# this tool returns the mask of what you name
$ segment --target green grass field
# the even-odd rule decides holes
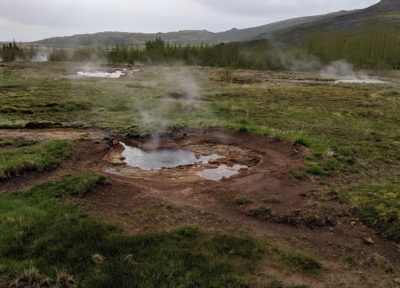
[[[228,77],[223,69],[201,68],[169,68],[147,67],[136,76],[118,79],[78,79],[73,75],[80,68],[62,63],[11,63],[0,75],[0,128],[82,127],[111,129],[120,132],[149,130],[183,126],[216,126],[292,140],[309,149],[304,171],[290,171],[294,179],[313,177],[322,185],[321,199],[336,197],[350,206],[353,214],[385,238],[400,242],[400,85],[397,81],[398,72],[386,72],[392,83],[383,85],[337,84],[327,81],[313,82],[261,81],[260,71],[232,71]],[[0,209],[0,230],[5,232],[0,234],[0,272],[21,281],[24,273],[42,280],[49,276],[54,281],[63,281],[71,275],[85,287],[250,287],[245,275],[253,264],[258,262],[263,250],[254,239],[224,235],[206,235],[193,228],[186,228],[175,232],[140,236],[124,236],[118,229],[101,224],[80,214],[71,205],[61,202],[59,198],[82,196],[98,184],[104,184],[104,179],[90,174],[75,178],[67,178],[26,191],[1,196]],[[35,141],[2,139],[0,143],[0,175],[17,175],[26,170],[52,170],[67,156],[71,146],[71,141]],[[299,253],[288,253],[279,258],[280,263],[309,274],[318,273],[322,265],[317,261]],[[317,78],[317,73],[268,72],[264,73],[270,78],[291,80],[299,78],[311,80]],[[39,270],[23,271],[31,265]],[[272,282],[267,287],[284,287]],[[231,79],[252,79],[240,83]]]
[[[335,84],[327,82],[312,84],[305,83],[271,82],[258,83],[257,72],[249,84],[237,84],[226,81],[223,70],[207,68],[181,68],[163,69],[154,67],[139,73],[137,77],[116,79],[71,79],[78,67],[60,64],[29,64],[17,63],[7,72],[1,74],[0,127],[85,127],[114,129],[120,131],[141,130],[179,126],[220,126],[292,140],[310,148],[310,153],[306,160],[306,170],[308,174],[319,176],[330,192],[336,193],[354,205],[360,216],[370,225],[374,226],[388,238],[398,240],[400,212],[395,201],[381,201],[385,199],[398,199],[400,192],[399,180],[400,162],[400,88],[394,77],[394,83],[383,85]],[[191,103],[167,97],[174,93],[190,94]],[[293,77],[292,73],[269,72],[272,77]],[[144,82],[159,83],[149,88],[140,84]],[[249,72],[234,71],[232,78]],[[187,81],[197,83],[198,87],[186,86]],[[319,75],[306,75],[308,80]],[[393,225],[398,228],[386,228]]]

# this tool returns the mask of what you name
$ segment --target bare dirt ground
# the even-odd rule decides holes
[[[244,232],[259,237],[286,249],[302,249],[315,256],[322,261],[327,270],[321,277],[299,276],[273,268],[267,260],[259,273],[259,281],[273,277],[290,280],[300,280],[315,287],[396,287],[392,279],[400,273],[400,246],[379,238],[376,233],[349,216],[344,205],[335,201],[321,200],[318,196],[322,189],[315,179],[295,180],[289,176],[289,171],[301,169],[306,149],[287,142],[252,134],[231,132],[217,129],[204,130],[187,128],[170,132],[161,137],[161,144],[166,147],[184,147],[200,151],[219,147],[232,147],[238,151],[237,157],[231,153],[228,158],[250,167],[232,178],[219,181],[210,181],[197,177],[192,167],[182,167],[152,172],[127,167],[122,162],[114,161],[123,148],[118,141],[138,146],[146,145],[140,136],[110,140],[105,133],[97,131],[48,129],[40,130],[0,130],[1,137],[18,137],[48,139],[70,138],[78,139],[69,158],[56,171],[32,174],[1,183],[0,192],[20,190],[62,175],[92,172],[103,174],[109,177],[111,184],[85,197],[80,204],[82,211],[108,223],[120,225],[129,233],[138,233],[170,230],[185,225],[195,225],[207,231]],[[302,215],[313,215],[322,211],[329,211],[330,220],[322,225],[313,225]],[[348,258],[361,260],[362,264],[350,269],[345,263]],[[253,214],[260,207],[271,208],[271,216]],[[281,220],[284,215],[294,215],[296,222],[287,224]],[[389,265],[394,272],[383,272]]]

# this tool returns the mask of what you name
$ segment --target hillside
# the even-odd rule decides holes
[[[60,47],[71,46],[117,45],[133,45],[131,44],[142,45],[146,41],[157,38],[173,43],[191,44],[204,43],[239,42],[256,40],[269,39],[273,36],[285,40],[290,40],[303,39],[305,34],[309,33],[310,30],[325,30],[352,29],[366,25],[379,23],[400,24],[400,1],[396,0],[382,0],[381,2],[365,9],[338,12],[315,16],[296,18],[277,22],[261,26],[244,29],[232,29],[227,31],[215,33],[204,30],[185,30],[176,32],[162,33],[149,33],[103,32],[92,34],[84,34],[62,37],[48,38],[34,43],[39,44]]]
[[[187,30],[175,32],[163,33],[137,33],[115,32],[103,32],[92,34],[84,34],[62,37],[58,37],[50,38],[35,42],[35,44],[39,44],[53,46],[83,46],[106,45],[130,45],[135,44],[139,45],[144,44],[145,41],[157,38],[160,38],[168,42],[188,44],[203,43],[239,42],[271,37],[275,33],[280,32],[317,21],[351,13],[346,11],[315,16],[296,18],[277,22],[257,27],[242,29],[232,29],[227,31],[216,33],[210,32],[206,30]]]
[[[310,55],[315,55],[326,63],[337,60],[345,60],[358,66],[364,68],[389,68],[400,69],[400,51],[398,48],[400,45],[400,1],[396,0],[382,0],[381,2],[365,9],[354,11],[329,18],[320,19],[316,21],[299,25],[286,31],[281,31],[275,35],[275,38],[291,47],[299,47]]]
[[[350,32],[350,30],[356,30],[360,28],[366,29],[365,28],[378,25],[387,25],[391,26],[394,25],[400,27],[400,0],[382,0],[382,1],[365,9],[350,11],[345,13],[328,15],[331,17],[324,17],[311,22],[301,24],[291,28],[290,30],[284,31],[279,31],[280,38],[284,38],[293,40],[302,39],[306,33],[318,31],[332,32],[343,31]]]

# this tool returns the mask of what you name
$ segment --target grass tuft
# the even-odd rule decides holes
[[[0,179],[6,179],[14,176],[18,176],[27,171],[38,171],[51,170],[57,168],[61,162],[69,153],[72,147],[71,141],[67,140],[60,140],[36,142],[37,141],[24,140],[18,139],[20,140],[8,141],[8,146],[17,146],[10,149],[0,149]],[[5,143],[3,140],[1,143]]]
[[[309,273],[314,274],[319,272],[322,268],[322,264],[321,264],[316,260],[315,259],[298,252],[294,253],[291,253],[284,256],[285,261],[293,267],[296,271],[300,271]]]

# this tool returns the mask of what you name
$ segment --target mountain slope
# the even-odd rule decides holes
[[[324,15],[296,18],[277,22],[257,27],[242,29],[234,29],[227,31],[215,33],[204,30],[187,30],[175,32],[163,33],[135,33],[113,32],[103,32],[92,34],[84,34],[65,37],[58,37],[50,38],[35,42],[35,44],[40,44],[52,46],[82,46],[105,45],[114,45],[119,44],[121,45],[144,44],[144,42],[158,37],[169,42],[176,43],[209,43],[232,42],[250,41],[255,39],[271,37],[275,33],[301,25],[314,22],[323,19],[348,13],[349,12],[338,12]]]
[[[295,27],[286,31],[283,31],[273,36],[281,42],[285,43],[287,47],[297,48],[305,52],[309,55],[314,55],[326,63],[338,60],[345,60],[359,67],[368,69],[377,67],[382,68],[400,69],[400,25],[400,0],[384,0],[368,8],[336,16],[329,19],[327,18]]]
[[[233,42],[238,42],[269,39],[273,37],[285,42],[291,42],[304,39],[304,36],[315,30],[325,31],[340,30],[340,29],[349,30],[366,25],[386,24],[390,24],[400,25],[400,0],[383,0],[369,8],[349,11],[343,11],[322,15],[290,19],[257,27],[242,29],[234,29],[223,32],[215,33],[204,30],[188,30],[166,33],[149,33],[100,32],[102,33],[76,35],[67,37],[60,37],[50,38],[35,42],[35,44],[42,44],[52,46],[83,46],[106,45],[142,45],[148,40],[154,39],[158,37],[166,41],[173,43],[191,44],[208,43]]]
[[[382,1],[372,6],[365,9],[355,10],[340,14],[331,14],[331,17],[325,17],[309,23],[302,24],[285,31],[279,31],[280,39],[291,39],[292,41],[299,40],[303,40],[305,35],[311,31],[315,33],[316,31],[328,33],[342,31],[347,33],[353,31],[357,31],[361,29],[367,30],[371,27],[381,25],[392,26],[396,26],[400,28],[400,0],[382,0]]]

